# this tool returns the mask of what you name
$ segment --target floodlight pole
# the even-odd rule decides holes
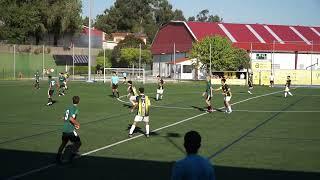
[[[89,50],[88,55],[88,82],[92,82],[91,79],[91,6],[92,0],[89,0],[89,39],[88,52]]]
[[[176,47],[174,42],[174,48],[173,46],[174,50],[173,58],[174,62],[174,67],[173,69],[174,73],[173,78],[175,81],[176,69]]]
[[[45,48],[43,44],[42,51],[42,77],[44,80],[44,73],[45,75],[44,68],[45,70],[44,65],[45,67],[44,62],[44,54]]]
[[[74,75],[75,69],[74,71],[75,67],[75,57],[74,59],[75,53],[74,48],[74,44],[73,42],[72,49],[73,47],[72,54],[73,64],[73,68],[72,68],[73,70],[72,74],[73,72],[73,81],[75,78],[75,73]]]
[[[209,56],[210,61],[210,69],[209,72],[211,77],[212,73],[212,68],[211,67],[212,67],[211,63],[212,65],[211,61],[213,60],[211,60],[212,52],[212,47],[210,42],[210,58]]]
[[[139,78],[140,77],[140,73],[141,63],[142,49],[141,42],[139,45],[139,65],[138,70],[139,68],[138,73]]]
[[[14,68],[13,66],[14,70],[14,79],[16,79],[16,74],[15,76],[16,72],[16,52],[15,54],[16,50],[16,46],[15,45],[13,46],[14,50]]]

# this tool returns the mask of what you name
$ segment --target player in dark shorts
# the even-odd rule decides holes
[[[212,92],[211,77],[212,76],[207,76],[206,81],[206,89],[204,93],[203,94],[204,98],[205,96],[205,102],[207,105],[207,111],[209,112],[213,112],[213,109],[211,105]]]
[[[251,72],[248,77],[248,93],[251,94],[252,94],[251,90],[253,89],[253,75]]]
[[[35,79],[35,83],[34,86],[36,89],[40,89],[40,83],[39,85],[40,81],[40,76],[39,71],[36,71],[35,76],[34,74]]]
[[[52,77],[50,74],[48,77],[49,88],[48,89],[48,101],[47,106],[49,106],[53,104],[53,102],[52,98],[54,93],[55,87],[57,87],[57,83],[56,82]]]
[[[285,85],[284,96],[285,97],[287,97],[287,94],[291,95],[289,96],[293,96],[293,95],[290,91],[291,81],[290,76],[287,76],[287,80]]]
[[[72,153],[70,157],[69,158],[69,162],[71,162],[78,154],[81,143],[80,137],[76,131],[80,128],[80,124],[77,120],[77,116],[79,111],[77,107],[80,101],[80,100],[79,96],[73,96],[72,101],[73,101],[73,105],[69,107],[65,110],[65,114],[63,118],[64,122],[62,136],[62,141],[57,153],[56,160],[57,163],[60,164],[62,163],[62,159],[61,159],[63,151],[69,141],[72,142]]]
[[[65,94],[65,87],[66,79],[64,75],[64,73],[60,73],[59,80],[59,96],[64,96]]]
[[[157,102],[159,99],[159,97],[162,101],[164,89],[164,81],[160,76],[159,74],[157,77],[158,88],[157,86],[157,90],[156,98]]]
[[[222,94],[224,95],[224,99],[225,113],[226,113],[230,114],[232,111],[230,101],[232,96],[230,87],[226,84],[226,79],[224,78],[222,79],[221,80],[221,87],[217,89],[215,89],[215,91],[220,90],[222,90],[223,93]]]
[[[113,72],[113,74],[111,78],[111,85],[113,96],[114,98],[115,96],[115,91],[117,94],[118,99],[120,95],[119,96],[118,88],[119,78],[116,73],[117,72]]]

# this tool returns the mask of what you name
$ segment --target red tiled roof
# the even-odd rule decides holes
[[[97,29],[91,28],[91,34],[94,36],[101,36],[102,38],[103,31]],[[83,33],[87,35],[89,34],[89,27],[84,26],[82,30],[82,34]]]
[[[234,46],[247,50],[260,51],[276,51],[291,52],[296,51],[307,52],[312,50],[315,51],[320,52],[320,27],[297,26],[281,25],[250,24],[221,23],[199,22],[189,22],[175,21],[169,23],[162,27],[160,29],[156,36],[151,48],[153,54],[169,53],[173,53],[173,43],[179,44],[178,42],[184,47],[179,49],[180,52],[188,52],[191,48],[193,42],[199,41],[205,37],[208,36],[218,35],[226,37],[232,41]],[[189,35],[185,33],[187,31]]]
[[[184,58],[179,58],[175,60],[176,65],[177,64],[183,62],[191,60],[188,58],[186,58],[182,57]],[[174,63],[173,59],[172,61],[167,63],[168,64],[174,64]]]

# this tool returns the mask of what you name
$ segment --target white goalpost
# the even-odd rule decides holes
[[[103,81],[104,83],[108,81],[110,81],[111,77],[113,74],[113,72],[117,72],[116,73],[120,79],[124,80],[125,76],[127,81],[129,80],[137,82],[141,82],[141,83],[145,84],[146,77],[145,76],[145,70],[141,68],[104,68],[104,77]]]

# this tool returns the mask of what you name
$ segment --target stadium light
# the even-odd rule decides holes
[[[91,16],[92,0],[89,0],[89,35],[88,39],[89,37],[88,50],[88,78],[87,82],[94,82],[91,79]]]

